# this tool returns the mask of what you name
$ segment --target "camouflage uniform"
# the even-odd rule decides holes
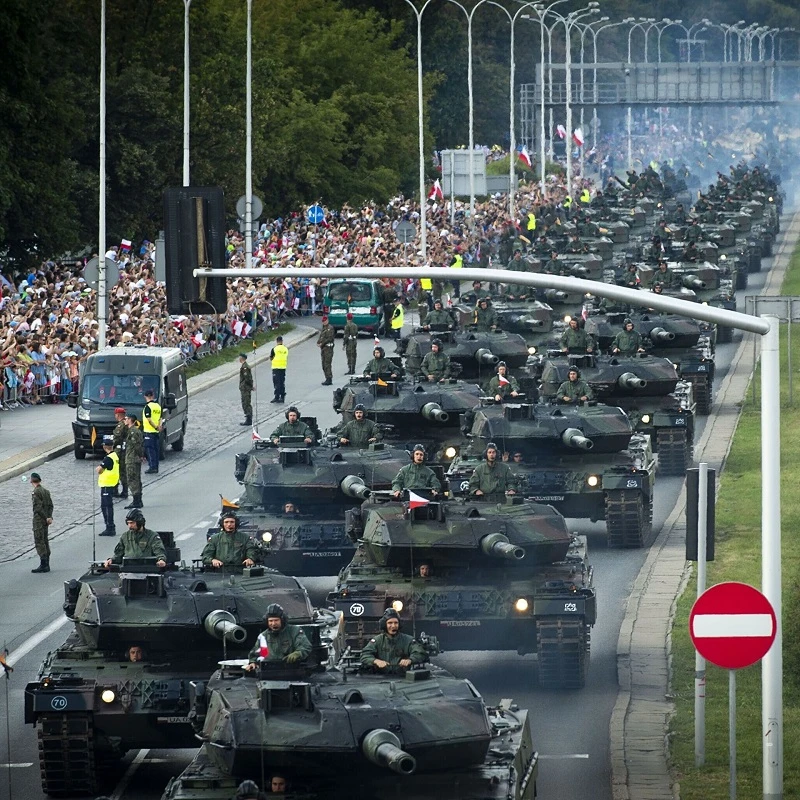
[[[435,309],[428,313],[426,320],[426,326],[434,330],[447,330],[455,328],[455,322],[451,314],[444,309]]]
[[[399,632],[391,637],[388,633],[382,633],[371,639],[361,651],[361,665],[365,668],[373,667],[375,658],[385,661],[392,667],[398,667],[401,660],[408,659],[414,664],[422,664],[428,660],[427,654],[423,646],[410,635]]]
[[[251,367],[245,362],[240,365],[239,387],[242,409],[246,419],[249,423],[252,419],[252,412],[251,395],[254,385]]]
[[[49,525],[47,520],[52,518],[53,512],[53,502],[49,491],[39,483],[34,489],[32,493],[33,519],[33,530],[36,552],[42,560],[49,559],[51,553],[49,545],[48,534]]]
[[[378,425],[373,421],[365,418],[361,420],[353,420],[344,425],[339,434],[340,438],[346,438],[349,446],[356,448],[366,448],[369,444],[369,440],[373,438],[379,440],[383,437]]]
[[[640,334],[634,330],[631,331],[623,330],[616,335],[612,343],[612,351],[617,348],[621,354],[627,356],[635,354],[642,346],[642,338]]]
[[[561,347],[571,353],[582,353],[591,352],[593,348],[593,342],[587,333],[583,330],[579,328],[575,329],[568,327],[562,335],[560,341]]]
[[[509,383],[500,383],[499,375],[495,375],[488,383],[486,387],[486,393],[491,396],[499,395],[503,397],[507,396],[513,391],[519,392],[519,385],[516,379],[512,376],[508,375],[504,376]]]
[[[310,427],[300,419],[293,423],[287,420],[279,425],[270,435],[270,439],[286,436],[297,436],[314,440],[314,433]]]
[[[411,463],[401,468],[395,477],[392,484],[392,491],[401,491],[405,489],[432,489],[437,491],[441,491],[441,484],[432,469],[423,464]]]
[[[255,562],[259,561],[259,551],[255,542],[245,532],[235,531],[231,533],[221,531],[211,537],[202,552],[201,558],[205,566],[211,566],[212,559],[216,559],[222,562],[226,566],[241,566],[247,557]]]
[[[121,492],[121,497],[125,498],[128,494],[128,484],[126,468],[126,458],[125,453],[128,428],[123,419],[115,427],[113,433],[113,443],[119,457],[119,472]]]
[[[128,429],[128,433],[125,445],[125,473],[130,493],[135,497],[140,496],[142,491],[141,474],[142,459],[144,455],[144,443],[143,432],[137,423]]]
[[[330,325],[326,324],[322,328],[317,340],[317,343],[320,349],[322,369],[325,377],[325,384],[332,384],[332,368],[333,352],[335,341],[335,331]]]
[[[485,308],[479,305],[475,310],[474,317],[474,324],[478,332],[488,332],[497,325],[497,315],[493,308],[489,307]]]
[[[390,376],[394,374],[399,377],[403,376],[404,372],[403,368],[397,365],[388,358],[384,357],[382,358],[372,358],[368,363],[364,371],[364,375]]]
[[[424,376],[433,375],[433,379],[437,381],[443,379],[448,378],[450,374],[450,357],[445,353],[441,352],[435,353],[431,351],[423,357],[420,368],[420,374]]]
[[[503,493],[509,490],[518,490],[518,477],[513,473],[508,465],[496,460],[493,464],[484,459],[475,469],[470,477],[469,484],[469,489],[472,494],[479,489],[484,495]]]
[[[651,276],[649,283],[649,288],[653,288],[656,284],[660,283],[665,289],[673,285],[673,275],[670,269],[668,268],[664,270],[656,269]]]
[[[150,529],[145,528],[141,530],[134,531],[127,529],[117,543],[111,561],[115,564],[122,564],[124,557],[132,558],[133,557],[144,558],[148,557],[166,560],[166,552],[162,541],[159,535]]]
[[[575,381],[566,380],[559,387],[557,391],[557,397],[560,401],[565,396],[570,398],[570,401],[578,400],[584,396],[591,400],[594,396],[592,391],[588,384],[582,378]]]
[[[300,661],[307,659],[312,649],[311,644],[305,634],[299,626],[287,624],[278,632],[267,629],[260,634],[266,641],[269,653],[266,657],[261,657],[258,640],[249,655],[250,663],[264,662],[269,663],[283,662],[289,654],[296,652],[300,654]]]
[[[345,350],[348,367],[348,374],[355,374],[356,367],[357,353],[358,326],[351,320],[347,320],[343,332],[343,349]]]

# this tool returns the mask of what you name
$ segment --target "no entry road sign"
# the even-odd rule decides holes
[[[694,645],[700,655],[713,664],[728,669],[737,669],[753,665],[768,652],[774,641],[776,633],[776,615],[768,599],[754,587],[738,582],[726,582],[711,587],[695,601],[689,620],[689,631]]]

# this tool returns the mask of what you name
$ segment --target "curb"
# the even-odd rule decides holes
[[[5,467],[0,467],[0,483],[19,476],[44,463],[73,451],[74,441],[71,433],[56,437],[7,459],[11,463]],[[226,364],[190,379],[187,383],[188,395],[191,397],[234,377],[236,373],[220,374],[208,377],[213,373],[229,365]],[[293,338],[286,346],[290,349],[318,335],[318,330],[309,328],[294,335],[298,328],[285,335],[285,339]],[[269,360],[267,354],[263,352],[252,361],[255,366]],[[262,351],[268,348],[262,347]]]

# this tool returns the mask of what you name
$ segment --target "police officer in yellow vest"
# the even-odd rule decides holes
[[[567,195],[564,199],[562,204],[564,209],[568,211],[570,210],[573,202],[571,195]]]
[[[428,278],[421,278],[419,282],[420,284],[420,291],[418,299],[418,309],[420,326],[424,326],[428,314],[431,309],[432,292],[433,286],[432,279]]]
[[[102,442],[104,456],[100,464],[96,469],[100,491],[100,501],[102,513],[106,528],[98,535],[105,536],[116,536],[113,508],[113,499],[116,494],[120,476],[119,455],[115,452],[113,436],[105,435]]]
[[[527,215],[527,222],[526,227],[529,232],[535,233],[536,229],[536,224],[537,222],[535,213],[531,210]]]
[[[401,298],[397,297],[394,302],[395,303],[394,308],[390,322],[391,328],[391,336],[396,339],[400,340],[402,328],[404,323],[404,311]]]
[[[589,189],[585,187],[582,191],[580,197],[580,203],[585,206],[588,206],[591,202],[591,195]]]
[[[274,396],[271,403],[283,403],[285,399],[285,378],[289,352],[287,347],[283,343],[283,336],[277,336],[275,345],[271,350],[269,358],[272,366],[272,376],[274,391]]]
[[[460,249],[457,249],[453,256],[452,260],[448,267],[455,269],[462,269],[464,264],[463,260],[463,256],[460,251]],[[453,297],[460,297],[460,278],[453,278],[451,282],[453,289]]]
[[[151,388],[144,392],[146,403],[143,410],[142,425],[144,436],[144,448],[148,463],[148,468],[144,474],[151,474],[158,473],[159,469],[160,447],[160,432],[162,425],[162,409],[159,403],[155,401],[155,393]]]

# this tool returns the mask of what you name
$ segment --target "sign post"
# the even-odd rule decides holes
[[[754,664],[766,655],[774,643],[777,631],[777,619],[772,605],[764,595],[752,586],[737,582],[725,582],[711,587],[697,599],[690,613],[689,630],[692,641],[699,655],[716,665],[729,670],[729,738],[730,760],[730,799],[736,800],[736,682],[735,671]]]
[[[314,233],[312,239],[312,264],[316,264],[317,237],[318,233],[318,225],[324,221],[325,215],[324,210],[320,204],[313,204],[307,210],[307,220],[309,223],[314,225]]]

